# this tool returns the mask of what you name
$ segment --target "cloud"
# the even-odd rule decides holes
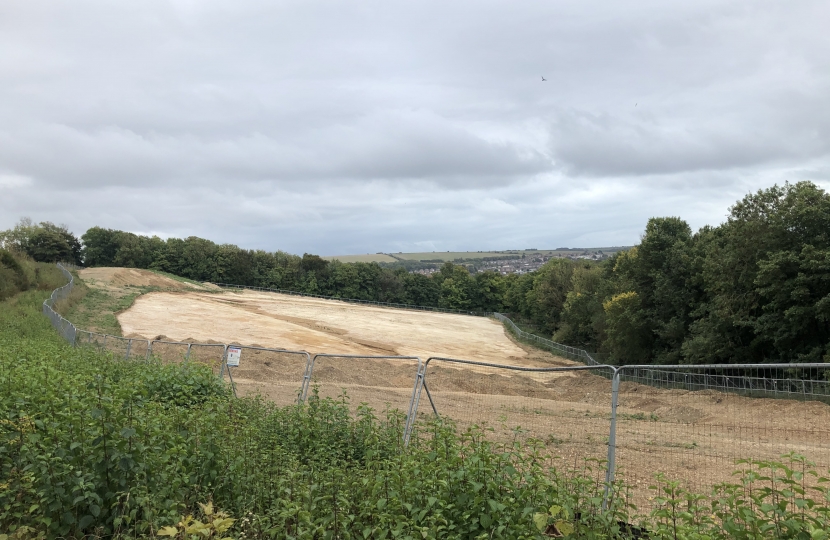
[[[10,227],[21,215],[67,223],[78,233],[94,225],[179,237],[193,234],[252,247],[326,253],[499,248],[636,242],[646,220],[655,215],[680,215],[696,226],[721,221],[731,203],[748,192],[786,180],[827,180],[830,169],[830,38],[825,28],[830,4],[816,0],[784,5],[770,0],[682,3],[646,0],[617,4],[596,1],[473,2],[397,4],[375,0],[354,4],[323,0],[286,2],[153,0],[137,5],[90,0],[50,3],[36,0],[0,7],[0,172],[0,228]]]
[[[5,173],[7,174],[0,173],[0,189],[10,189],[21,188],[32,184],[32,179],[26,176]]]

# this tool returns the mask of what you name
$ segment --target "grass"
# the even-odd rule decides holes
[[[323,259],[331,261],[334,260],[338,260],[344,263],[354,263],[358,262],[367,263],[375,262],[382,263],[392,263],[396,262],[396,259],[384,254],[363,254],[361,255],[346,255],[324,256]]]
[[[129,308],[140,295],[159,290],[155,287],[129,287],[117,288],[96,287],[87,285],[74,273],[75,279],[75,285],[69,296],[56,304],[56,311],[74,323],[78,327],[86,330],[118,336],[122,335],[121,328],[117,318],[119,313]]]
[[[130,308],[138,297],[147,293],[162,291],[166,289],[153,286],[130,286],[116,287],[92,282],[88,284],[74,271],[75,285],[71,294],[55,307],[58,312],[81,328],[85,330],[119,336],[123,334],[117,318],[118,314]],[[157,274],[184,283],[201,285],[199,282],[164,272],[152,270]]]
[[[679,484],[659,475],[654,481],[654,512],[643,517],[627,502],[625,484],[613,485],[608,508],[603,508],[603,462],[588,460],[577,470],[563,470],[539,441],[490,441],[486,430],[475,427],[464,430],[436,419],[418,424],[409,447],[402,445],[403,415],[396,410],[378,411],[350,403],[347,395],[325,400],[314,392],[306,405],[279,407],[255,397],[237,399],[209,370],[197,364],[163,365],[157,362],[125,362],[89,347],[72,348],[59,338],[39,309],[56,277],[43,268],[40,290],[25,291],[0,304],[0,540],[46,538],[214,538],[369,539],[541,539],[551,537],[598,539],[708,540],[785,538],[827,540],[830,527],[830,490],[808,486],[807,478],[818,474],[803,457],[791,454],[782,462],[739,462],[735,482],[721,485],[705,495],[688,492]],[[643,529],[627,525],[638,520]]]

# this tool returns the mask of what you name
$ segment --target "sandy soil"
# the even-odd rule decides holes
[[[630,497],[643,510],[649,510],[657,471],[703,494],[717,483],[732,481],[737,459],[778,460],[789,451],[805,455],[825,474],[830,466],[830,406],[822,403],[750,398],[708,390],[691,392],[682,390],[654,388],[634,383],[622,383],[617,422],[617,471],[631,488]],[[544,441],[546,451],[567,468],[581,468],[587,459],[605,460],[610,426],[610,384],[607,379],[587,372],[565,376],[556,374],[532,375],[480,367],[475,372],[437,362],[431,363],[426,376],[428,391],[421,394],[418,415],[423,420],[434,414],[433,407],[441,416],[451,418],[462,428],[477,425],[487,427],[493,440],[506,442],[518,438],[532,437]],[[379,411],[389,408],[407,411],[416,375],[414,363],[373,360],[319,359],[312,378],[321,396],[336,397],[345,391],[354,405],[365,401]],[[267,366],[248,356],[248,365],[233,371],[240,394],[260,394],[282,405],[295,401],[303,374],[297,358],[292,371]]]
[[[125,287],[153,287],[166,290],[217,290],[216,286],[209,284],[196,284],[175,280],[168,277],[145,270],[132,268],[108,267],[88,268],[79,271],[79,275],[87,285],[96,288],[121,289]]]
[[[316,352],[335,352],[345,354],[421,356],[424,360],[429,356],[438,355],[499,363],[526,364],[530,362],[527,352],[507,337],[501,324],[492,319],[451,314],[394,309],[279,294],[245,291],[220,294],[190,293],[151,293],[138,298],[132,307],[117,317],[125,335],[138,335],[149,337],[164,335],[172,339],[212,340]]]
[[[236,343],[349,354],[438,355],[525,366],[573,365],[573,363],[514,342],[497,322],[484,318],[383,308],[259,292],[213,294],[195,291],[147,294],[118,318],[126,333],[151,337],[164,334],[172,339]],[[775,459],[794,451],[815,462],[823,474],[830,468],[830,406],[823,403],[750,398],[710,390],[694,391],[656,388],[625,382],[620,389],[617,440],[617,464],[619,473],[632,488],[630,497],[645,511],[649,510],[655,473],[659,471],[701,493],[720,482],[732,481],[736,459]],[[474,424],[487,426],[495,440],[508,441],[516,437],[534,437],[544,441],[546,451],[570,467],[580,467],[586,458],[604,459],[607,453],[611,398],[609,380],[593,373],[534,374],[480,367],[473,369],[433,360],[425,376],[429,392],[422,392],[418,417],[427,418],[435,412],[455,420],[463,428]],[[314,368],[313,383],[320,395],[335,397],[346,391],[353,405],[365,401],[380,411],[390,407],[406,411],[415,385],[415,361],[335,358],[319,358]],[[241,366],[232,372],[240,394],[260,394],[282,405],[294,402],[302,382],[305,357],[288,353],[243,349]],[[194,350],[192,358],[209,357],[215,366],[217,351],[206,348],[200,352]],[[181,359],[184,347],[170,346]]]

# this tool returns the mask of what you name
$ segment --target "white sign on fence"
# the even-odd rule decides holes
[[[241,347],[228,347],[227,352],[227,356],[226,365],[229,367],[238,367],[239,365],[241,353]]]

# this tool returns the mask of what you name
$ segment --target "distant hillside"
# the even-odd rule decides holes
[[[339,255],[325,256],[321,258],[329,261],[338,260],[342,262],[382,262],[391,263],[402,260],[428,262],[457,262],[461,260],[470,260],[488,258],[501,258],[513,256],[517,257],[534,255],[541,256],[557,256],[578,255],[585,252],[592,253],[601,252],[607,255],[630,248],[630,246],[616,246],[614,247],[566,248],[546,249],[527,249],[492,251],[443,252],[381,253],[358,255]]]

